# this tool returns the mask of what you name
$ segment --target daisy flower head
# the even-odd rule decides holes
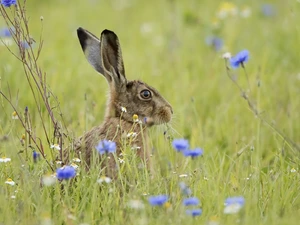
[[[121,112],[126,113],[127,111],[128,110],[124,107],[121,107]]]
[[[5,185],[6,184],[13,186],[16,184],[11,178],[9,178],[5,181]]]
[[[104,183],[108,183],[107,184],[112,182],[112,179],[110,177],[102,176],[96,181],[100,184]]]
[[[59,151],[62,149],[60,148],[59,144],[51,144],[50,147],[51,149],[55,149]]]
[[[12,119],[17,120],[19,118],[17,112],[15,110],[12,114]]]
[[[6,163],[11,161],[11,158],[3,157],[1,158],[0,159],[0,163]]]

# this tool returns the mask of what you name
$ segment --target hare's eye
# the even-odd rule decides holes
[[[145,89],[146,90],[142,90],[140,93],[140,95],[143,99],[147,99],[151,98],[151,92],[150,91]]]

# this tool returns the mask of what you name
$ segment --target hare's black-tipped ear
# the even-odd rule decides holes
[[[118,37],[117,36],[114,32],[108,30],[104,30],[101,34],[101,41],[100,45],[102,61],[103,68],[105,73],[109,74],[113,80],[116,86],[119,88],[123,86],[127,83],[125,75],[125,71],[123,61],[121,49]]]
[[[102,64],[101,54],[100,45],[100,41],[98,38],[88,31],[80,27],[80,28],[77,29],[77,34],[83,51],[88,61],[95,69],[97,71],[103,75],[110,81],[111,81],[111,77],[106,77],[108,76],[104,74],[104,70]]]

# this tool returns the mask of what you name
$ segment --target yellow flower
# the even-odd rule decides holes
[[[74,158],[73,161],[74,162],[80,163],[82,161],[78,158]]]
[[[13,186],[15,185],[15,182],[10,178],[8,178],[5,182],[5,183],[10,185]]]
[[[104,176],[102,176],[96,181],[100,184],[104,182],[107,183],[111,183],[112,179],[111,181],[111,178]]]
[[[137,136],[137,133],[135,132],[130,132],[127,134],[127,138],[131,138],[132,137],[133,138]]]
[[[11,161],[11,158],[2,157],[1,159],[0,157],[0,163],[3,163],[1,162],[6,163]]]
[[[171,203],[167,202],[166,203],[165,202],[163,206],[167,209],[171,207]]]
[[[24,140],[25,140],[25,134],[22,134],[22,135],[21,139]]]
[[[15,110],[12,114],[12,119],[18,119],[18,116],[16,111]]]
[[[228,17],[229,16],[233,16],[237,15],[238,11],[237,7],[232,3],[230,2],[225,2],[221,3],[221,4],[217,13],[217,17],[220,19],[224,19]]]
[[[50,147],[52,150],[53,148],[57,150],[61,150],[60,146],[57,144],[51,144]]]
[[[136,114],[134,114],[133,117],[132,117],[134,122],[138,122],[138,115]]]
[[[73,163],[71,165],[74,169],[78,169],[79,166],[77,164]]]

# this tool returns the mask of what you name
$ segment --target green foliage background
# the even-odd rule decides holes
[[[285,142],[280,134],[254,116],[238,90],[227,76],[222,53],[228,51],[234,54],[243,49],[249,49],[250,59],[246,65],[251,87],[251,98],[265,119],[270,122],[287,137],[299,146],[300,142],[300,70],[299,66],[300,50],[299,12],[300,5],[299,1],[270,1],[276,10],[275,16],[265,17],[261,12],[262,1],[231,1],[241,10],[246,4],[252,11],[251,17],[232,16],[220,21],[217,30],[213,22],[222,2],[205,0],[201,1],[157,1],[118,0],[110,1],[27,1],[27,12],[31,34],[38,44],[43,23],[42,38],[44,42],[39,64],[47,75],[48,85],[57,98],[71,136],[77,137],[90,128],[101,123],[104,113],[108,86],[104,78],[96,73],[85,59],[76,36],[76,29],[80,26],[99,36],[103,28],[115,31],[120,39],[128,79],[140,79],[153,86],[172,104],[175,115],[171,125],[173,129],[164,136],[165,126],[151,129],[151,145],[154,149],[153,158],[156,174],[151,175],[137,169],[134,163],[127,160],[123,179],[101,187],[96,182],[98,176],[97,167],[88,175],[82,170],[75,186],[66,182],[63,188],[58,184],[52,187],[40,187],[40,176],[50,171],[42,160],[36,164],[25,160],[19,140],[24,132],[18,122],[11,119],[12,107],[0,96],[0,137],[8,136],[8,140],[0,139],[0,155],[12,158],[12,163],[0,165],[0,221],[4,224],[40,224],[49,219],[54,224],[180,224],[208,223],[213,218],[223,224],[298,224],[300,218],[299,181],[299,148]],[[35,132],[44,141],[40,119],[20,63],[10,54],[4,46],[0,46],[0,89],[8,94],[8,84],[14,102],[21,111],[28,105],[31,114]],[[178,185],[180,181],[186,182],[202,203],[203,215],[194,219],[185,215],[181,201],[182,197]],[[188,160],[175,153],[166,138],[169,134],[173,138],[184,137],[189,139],[192,147],[201,146],[204,150],[204,157],[194,160]],[[228,216],[223,214],[224,199],[230,196],[244,196],[246,203],[242,213]],[[169,194],[171,207],[167,209],[152,209],[148,204],[146,194]],[[219,52],[206,45],[205,40],[209,35],[216,35],[224,39],[225,47]],[[145,203],[145,208],[137,211],[127,208],[127,201],[137,199]],[[232,71],[245,90],[248,85],[242,69]],[[9,176],[18,184],[12,187],[4,183]],[[46,124],[51,133],[50,123],[44,111]],[[180,178],[178,174],[188,174],[187,178]],[[0,26],[5,26],[0,17]],[[17,199],[11,199],[10,195],[15,195]],[[292,167],[297,171],[292,173]]]

